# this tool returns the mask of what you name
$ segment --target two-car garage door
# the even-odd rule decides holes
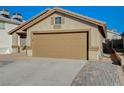
[[[81,32],[59,32],[57,33],[34,33],[32,36],[32,50],[33,56],[38,57],[43,57],[58,58],[79,59],[88,59],[87,52],[88,54],[87,49],[87,33]]]

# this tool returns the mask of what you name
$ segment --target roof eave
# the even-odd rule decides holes
[[[24,26],[29,23],[33,20],[34,20],[38,17],[47,12],[51,9],[50,8],[46,8],[42,13],[38,14],[32,18],[28,21],[23,23],[23,24],[20,25],[8,32],[9,35],[13,34],[14,32],[20,29]]]
[[[74,13],[67,10],[61,9],[61,8],[53,8],[53,9],[51,9],[51,11],[48,12],[45,17],[47,16],[49,16],[49,14],[54,12],[60,12],[60,13],[64,13],[66,14],[81,19],[81,20],[84,20],[97,25],[100,25],[100,26],[105,26],[106,24],[105,22],[99,21],[89,17],[84,16]],[[31,25],[24,26],[22,30],[25,30],[32,26],[33,24]],[[41,18],[38,22],[42,20]],[[35,23],[34,24],[36,24],[37,22]],[[41,17],[42,18],[42,17]],[[43,19],[44,19],[44,18]]]
[[[11,34],[16,31],[20,29],[22,30],[26,30],[33,25],[47,17],[51,14],[55,12],[65,13],[65,14],[78,18],[82,20],[84,20],[99,26],[103,27],[104,30],[103,31],[106,35],[106,29],[105,31],[106,27],[106,23],[96,20],[95,19],[84,16],[71,12],[70,11],[59,8],[54,8],[50,10],[49,9],[49,13],[48,10],[45,14],[38,17],[38,15],[36,18],[36,16],[22,25],[21,26],[16,28],[8,33]],[[31,25],[32,20],[33,22]],[[36,19],[38,20],[35,20]]]

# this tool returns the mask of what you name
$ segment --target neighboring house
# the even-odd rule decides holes
[[[123,49],[124,47],[124,32],[121,33],[121,37],[123,44]]]
[[[111,48],[118,49],[116,48],[120,48],[122,42],[121,37],[121,35],[113,30],[107,30],[107,34],[106,41],[103,45],[104,49],[104,53],[109,53],[110,55],[111,51]]]
[[[22,17],[21,16],[17,14],[13,14],[11,18],[10,15],[8,11],[8,10],[3,9],[1,10],[0,11],[0,54],[8,54],[12,52],[12,46],[11,48],[12,44],[12,38],[8,33],[8,32],[16,27],[22,23],[22,22],[21,18],[18,17]],[[19,19],[21,20],[18,20]]]
[[[115,32],[112,30],[107,30],[107,39],[111,40],[114,39],[121,39],[121,35],[119,33]]]
[[[107,30],[107,39],[110,40],[108,41],[112,43],[110,43],[112,48],[117,49],[122,47],[122,45],[123,41],[122,41],[120,33],[118,33],[113,30]]]
[[[107,33],[106,28],[106,24],[103,22],[81,15],[59,8],[54,8],[52,9],[47,9],[45,10],[41,13],[35,16],[31,19],[23,24],[10,31],[9,34],[12,35],[13,40],[12,38],[13,44],[12,42],[13,53],[21,52],[25,52],[28,56],[43,57],[57,58],[82,59],[90,60],[91,59],[98,59],[102,56],[103,50],[102,43],[105,42],[106,35]]]

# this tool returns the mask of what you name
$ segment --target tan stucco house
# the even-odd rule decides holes
[[[103,22],[81,15],[59,8],[55,8],[51,9],[46,9],[41,13],[35,16],[31,19],[23,24],[10,31],[9,34],[12,35],[12,43],[13,53],[22,52],[28,55],[28,56],[43,57],[58,58],[77,59],[82,59],[86,60],[95,59],[95,60],[100,58],[102,56],[103,50],[102,44],[105,40],[107,32],[106,31],[106,24]]]

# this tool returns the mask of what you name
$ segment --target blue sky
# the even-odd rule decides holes
[[[100,20],[106,22],[108,29],[117,29],[117,31],[121,33],[122,32],[124,31],[124,7],[122,6],[60,6],[60,7],[74,12],[87,16],[94,18],[98,20]],[[53,6],[0,6],[0,9],[4,8],[9,10],[11,12],[18,12],[22,14],[24,19],[27,20],[34,16],[45,9],[46,8],[53,8]]]

